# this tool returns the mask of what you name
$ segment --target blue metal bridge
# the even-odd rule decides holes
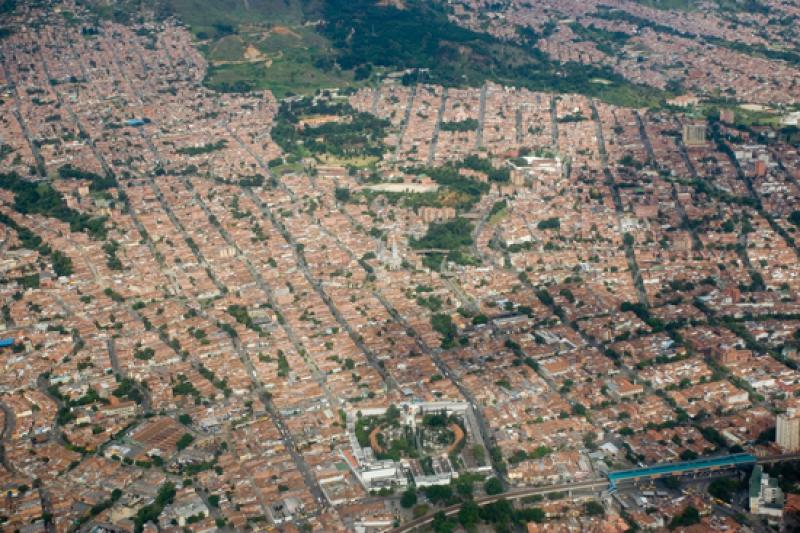
[[[650,479],[672,475],[680,475],[693,472],[715,470],[751,465],[756,463],[758,458],[750,454],[743,453],[724,456],[714,457],[674,463],[669,463],[627,470],[609,472],[608,477],[610,485],[609,491],[614,492],[617,482],[629,480],[644,479]]]

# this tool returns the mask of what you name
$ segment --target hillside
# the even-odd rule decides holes
[[[641,106],[657,104],[665,95],[661,91],[633,84],[607,68],[568,63],[563,65],[551,60],[536,48],[537,36],[533,31],[520,35],[516,42],[503,41],[491,35],[463,28],[448,19],[444,6],[435,2],[411,0],[402,3],[376,2],[372,0],[224,0],[220,2],[207,0],[131,0],[102,10],[118,19],[125,13],[151,12],[156,17],[176,16],[190,27],[211,66],[206,81],[207,85],[218,90],[241,92],[253,89],[271,89],[278,96],[313,93],[316,89],[362,83],[382,73],[405,69],[427,69],[425,76],[413,78],[449,85],[479,85],[488,80],[538,90],[581,93],[599,97],[614,103]]]

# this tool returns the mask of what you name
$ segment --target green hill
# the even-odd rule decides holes
[[[426,69],[425,75],[409,77],[447,85],[480,85],[486,80],[538,90],[585,93],[622,105],[655,105],[666,96],[662,91],[630,83],[606,67],[554,63],[536,48],[537,35],[529,31],[520,34],[517,42],[502,41],[490,35],[462,28],[448,19],[445,5],[436,1],[404,0],[398,7],[374,0],[125,0],[108,9],[112,16],[139,14],[149,11],[160,17],[177,16],[190,27],[211,64],[206,82],[210,87],[225,91],[245,91],[256,88],[272,89],[279,97],[295,93],[308,94],[320,88],[350,85],[366,80],[382,72],[404,69]]]

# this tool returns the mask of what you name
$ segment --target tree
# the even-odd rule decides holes
[[[681,527],[686,527],[700,523],[700,516],[698,510],[692,506],[687,506],[682,513],[674,517],[669,524],[669,529],[675,529]]]
[[[688,461],[693,460],[698,458],[698,454],[692,450],[688,449],[684,449],[680,454],[680,458],[685,461]]]
[[[472,448],[472,453],[474,458],[479,465],[485,465],[485,460],[486,452],[484,447],[479,444],[475,444]]]
[[[546,516],[544,512],[541,508],[536,507],[532,508],[526,508],[515,511],[515,517],[518,521],[531,522],[541,523],[545,521]]]
[[[335,199],[338,201],[343,203],[348,202],[351,198],[350,188],[343,188],[337,187],[335,190]]]
[[[624,244],[628,246],[632,246],[635,242],[635,239],[633,235],[627,232],[624,234],[623,241],[624,239]]]
[[[735,480],[728,478],[721,478],[713,481],[709,484],[708,489],[709,494],[723,501],[730,502],[735,492],[739,490],[741,484]]]
[[[178,450],[182,450],[189,446],[194,440],[194,437],[188,433],[184,433],[176,443],[176,447]]]
[[[455,325],[454,325],[450,316],[446,314],[435,314],[430,317],[432,329],[436,331],[442,335],[443,339],[441,344],[444,349],[449,348],[453,346],[455,337],[458,331]]]
[[[412,487],[408,487],[403,493],[401,497],[400,503],[402,507],[407,509],[413,507],[417,502],[417,497],[416,490]]]
[[[435,516],[431,524],[432,528],[435,533],[451,533],[455,528],[456,524],[447,518],[443,511],[438,511]]]
[[[459,217],[448,221],[440,223],[433,222],[429,225],[427,233],[422,238],[410,240],[411,247],[415,249],[438,249],[455,250],[463,246],[469,246],[473,244],[472,235],[473,224],[466,219]]]
[[[400,410],[392,403],[387,409],[384,415],[385,420],[390,424],[394,424],[400,418],[401,414]]]
[[[70,276],[73,272],[73,264],[71,258],[65,254],[57,250],[52,252],[51,258],[54,272],[58,276]]]
[[[585,406],[580,403],[575,403],[572,407],[572,413],[577,416],[586,416],[587,414],[587,410]]]
[[[800,210],[794,210],[789,216],[788,218],[789,222],[797,226],[800,226]]]
[[[459,522],[463,527],[468,529],[476,525],[480,522],[480,506],[472,500],[468,500],[462,505],[458,516]]]
[[[545,219],[538,222],[537,226],[539,230],[553,229],[557,230],[560,229],[560,221],[559,217],[550,217],[552,218]]]
[[[106,238],[105,217],[92,217],[68,207],[66,201],[60,193],[50,185],[42,182],[36,183],[22,179],[15,173],[0,174],[0,187],[14,192],[14,209],[18,212],[24,214],[39,214],[52,217],[69,224],[71,232],[86,231],[93,239]],[[6,222],[7,218],[3,216],[3,224],[8,225],[16,230],[19,226],[11,218],[11,225]],[[32,244],[35,239],[28,230],[24,239]]]
[[[462,132],[469,131],[473,131],[479,128],[479,121],[473,118],[469,118],[460,121],[442,122],[440,126],[441,131]]]
[[[463,478],[459,478],[458,480],[454,480],[453,483],[457,492],[459,496],[465,499],[470,499],[473,495],[473,489],[472,480],[468,478],[462,481]]]
[[[487,504],[480,509],[481,519],[485,521],[496,525],[496,530],[506,531],[514,515],[514,510],[510,501],[504,498],[500,498],[495,502]]]
[[[504,492],[503,486],[500,480],[496,477],[492,477],[484,483],[484,489],[488,495],[495,495]]]
[[[154,502],[141,508],[134,517],[134,531],[137,533],[142,531],[143,525],[150,521],[158,522],[158,518],[164,507],[170,504],[174,499],[176,492],[175,486],[171,483],[166,483],[159,488]]]
[[[424,491],[427,498],[434,504],[445,503],[453,498],[453,493],[452,488],[448,485],[433,485],[425,488]]]
[[[605,511],[602,505],[596,501],[592,500],[585,503],[584,509],[587,514],[591,516],[596,516],[603,515]]]

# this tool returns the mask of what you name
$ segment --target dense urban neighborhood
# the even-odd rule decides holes
[[[417,0],[355,1],[369,6],[353,15],[340,0],[325,3],[322,21],[199,23],[178,11],[153,12],[154,1],[123,17],[130,2],[2,0],[0,18],[0,530],[12,532],[417,531],[797,531],[800,526],[800,325],[800,3],[776,0],[703,2],[647,0],[450,1],[429,20],[452,44],[436,64],[425,61],[430,33],[405,55],[393,47],[406,36],[363,38],[374,18],[387,10],[402,34],[414,21]],[[466,56],[462,80],[453,81],[457,50]],[[224,1],[246,11],[273,0]],[[340,52],[335,66],[321,52],[326,42]]]

